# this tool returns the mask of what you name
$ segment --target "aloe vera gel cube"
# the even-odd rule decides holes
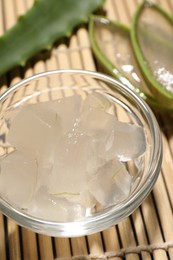
[[[11,153],[6,157],[1,159],[0,176],[0,194],[4,196],[11,203],[21,208],[27,208],[33,197],[35,190],[37,179],[37,162],[24,154],[18,151],[14,151]]]
[[[38,160],[51,160],[52,153],[54,145],[54,140],[61,130],[61,123],[59,118],[55,112],[50,111],[44,107],[41,108],[40,105],[28,105],[21,109],[14,119],[11,125],[9,133],[7,137],[9,142],[19,150],[24,152],[29,151],[32,157]]]
[[[70,202],[67,200],[63,198],[50,194],[45,186],[43,186],[34,194],[32,202],[28,207],[27,212],[28,210],[28,213],[42,219],[50,219],[56,221],[56,220],[66,222],[70,221],[74,221],[76,219],[84,217],[86,214],[86,208],[83,206],[77,203]]]
[[[91,180],[89,182],[89,189],[92,194],[103,207],[107,207],[122,201],[123,199],[127,198],[127,197],[130,192],[132,182],[132,178],[125,167],[122,163],[115,159],[116,160],[109,161],[102,166],[98,170],[93,176]]]

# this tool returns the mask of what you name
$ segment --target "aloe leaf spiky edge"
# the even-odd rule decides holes
[[[171,110],[165,106],[161,104],[152,96],[142,91],[137,87],[132,84],[127,78],[123,76],[117,68],[108,60],[104,54],[100,49],[95,38],[94,33],[94,20],[96,19],[105,24],[111,24],[114,26],[118,27],[127,32],[130,34],[130,29],[125,25],[121,23],[112,21],[103,16],[93,15],[90,17],[89,24],[89,36],[92,49],[95,55],[98,60],[106,69],[108,73],[116,78],[121,82],[127,86],[141,97],[153,108],[157,110],[163,110],[167,111]]]
[[[20,65],[24,65],[28,59],[32,57],[37,53],[42,50],[51,48],[54,42],[64,37],[69,37],[75,27],[82,23],[87,22],[90,14],[97,9],[102,6],[105,0],[63,0],[35,0],[34,4],[28,12],[23,16],[18,19],[17,23],[2,36],[0,38],[0,75],[1,75],[11,69],[15,66]]]
[[[146,66],[145,58],[139,46],[139,44],[137,36],[137,22],[141,12],[145,5],[147,4],[151,6],[160,12],[172,25],[173,27],[173,18],[165,11],[159,6],[153,3],[151,3],[147,0],[144,0],[138,7],[132,19],[132,25],[130,31],[132,46],[139,65],[151,90],[157,97],[159,101],[164,103],[162,105],[171,111],[173,107],[173,95],[164,89],[162,85],[158,82],[157,82],[152,73],[148,68],[148,66]]]

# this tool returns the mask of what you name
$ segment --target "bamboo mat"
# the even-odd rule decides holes
[[[159,116],[158,120],[160,125],[163,139],[164,158],[161,172],[152,192],[139,208],[130,216],[117,225],[110,228],[102,232],[84,237],[76,238],[54,238],[34,233],[17,225],[11,220],[0,214],[0,260],[11,259],[40,260],[63,259],[103,259],[116,260],[125,259],[129,260],[144,259],[154,259],[158,260],[173,259],[173,216],[172,212],[173,202],[173,135],[172,119],[165,116]],[[56,47],[49,53],[43,53],[32,59],[28,62],[24,69],[16,68],[0,78],[0,94],[9,86],[16,83],[23,77],[27,77],[43,71],[55,69],[65,69],[69,68],[80,69],[97,70],[96,64],[92,54],[88,37],[87,29],[81,28],[72,36],[70,41],[67,46],[64,42]],[[23,14],[33,5],[33,0],[0,0],[0,35],[15,23],[18,16]],[[104,8],[108,17],[115,20],[118,20],[128,25],[132,15],[137,5],[141,0],[106,0]],[[173,14],[173,0],[157,0],[157,2],[169,12]]]

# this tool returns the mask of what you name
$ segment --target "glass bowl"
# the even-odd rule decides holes
[[[62,237],[69,237],[86,235],[100,231],[119,222],[124,218],[128,216],[139,206],[149,193],[157,179],[160,171],[162,159],[162,147],[161,138],[157,122],[153,113],[147,104],[137,95],[116,80],[104,74],[89,71],[79,70],[59,70],[55,71],[51,71],[39,74],[23,80],[10,88],[0,96],[0,104],[1,148],[0,152],[2,165],[2,159],[10,153],[10,148],[6,138],[9,130],[8,121],[3,118],[13,118],[15,115],[16,111],[27,104],[31,104],[58,99],[67,96],[78,95],[84,97],[96,92],[100,94],[111,102],[114,108],[114,114],[120,122],[132,123],[138,126],[142,126],[145,132],[146,148],[144,155],[137,165],[133,163],[129,168],[129,173],[133,176],[134,182],[130,194],[123,200],[108,207],[105,207],[87,217],[80,218],[76,220],[68,222],[58,221],[48,219],[44,219],[32,216],[23,209],[10,202],[1,191],[0,198],[0,210],[8,217],[13,219],[20,225],[30,229],[36,232],[48,235]]]

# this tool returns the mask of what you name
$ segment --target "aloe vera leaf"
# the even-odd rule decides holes
[[[89,35],[92,49],[96,57],[101,64],[106,70],[110,74],[116,78],[122,83],[128,86],[132,90],[134,91],[145,100],[153,107],[155,108],[167,110],[167,108],[157,102],[157,100],[148,92],[147,87],[139,70],[138,65],[134,56],[132,47],[129,28],[122,24],[117,22],[114,22],[106,18],[107,17],[93,15],[90,19],[89,24]]]
[[[33,56],[40,51],[46,49],[50,49],[53,43],[63,37],[71,35],[73,29],[80,24],[88,21],[89,15],[103,4],[105,0],[35,0],[35,1],[32,7],[25,15],[20,17],[15,25],[4,34],[0,39],[0,75],[17,65],[24,65],[29,58]]]
[[[149,3],[148,1],[144,1],[137,9],[132,21],[131,34],[132,45],[134,50],[135,55],[137,59],[141,69],[147,81],[151,91],[155,95],[158,100],[164,104],[169,108],[173,108],[173,43],[173,18],[157,5]]]

